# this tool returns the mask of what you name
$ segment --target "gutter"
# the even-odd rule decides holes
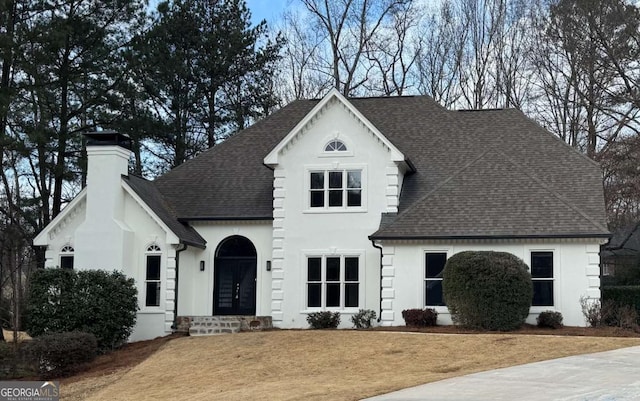
[[[179,217],[177,220],[182,223],[187,223],[191,221],[271,221],[274,219],[273,216],[259,216],[249,217],[227,216],[195,216],[191,217],[188,216],[184,217]]]
[[[604,234],[563,234],[517,235],[479,235],[475,236],[471,235],[432,235],[434,236],[424,235],[411,236],[375,235],[369,236],[369,240],[451,240],[468,240],[491,239],[539,239],[574,238],[610,238],[612,234]]]
[[[175,286],[175,290],[174,313],[174,321],[172,327],[173,330],[177,330],[178,307],[179,283],[179,254],[187,249],[188,245],[181,243],[181,248],[176,250],[176,267]]]
[[[383,257],[383,249],[381,246],[377,245],[373,239],[371,239],[372,246],[380,251],[380,283],[379,304],[379,312],[377,320],[379,324],[381,320],[382,308],[382,299],[383,301],[382,294],[383,288],[382,283],[383,275],[382,277],[383,261],[382,263]]]

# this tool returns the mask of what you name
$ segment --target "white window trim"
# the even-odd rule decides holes
[[[161,307],[164,299],[163,293],[164,283],[163,271],[164,259],[164,253],[161,247],[155,243],[151,243],[146,246],[143,255],[143,285],[140,309],[143,311],[152,311],[162,309]],[[147,280],[147,256],[160,256],[160,272],[158,280]],[[160,284],[158,305],[146,305],[147,291],[147,284],[152,282],[156,282]]]
[[[302,303],[300,313],[307,314],[322,311],[336,311],[347,314],[352,313],[356,313],[363,308],[365,300],[365,290],[364,286],[365,280],[365,250],[331,250],[307,250],[302,252],[302,263],[304,267],[303,273],[301,276],[302,288],[301,295]],[[341,268],[340,275],[340,307],[326,307],[326,257],[340,257],[340,264]],[[358,257],[358,281],[351,281],[347,283],[358,283],[358,307],[344,307],[345,295],[345,276],[346,272],[345,265],[345,257]],[[312,282],[308,281],[308,272],[307,267],[308,259],[314,257],[321,258],[321,282]],[[321,307],[307,307],[308,295],[308,283],[321,283]]]
[[[559,262],[559,249],[555,248],[546,247],[544,248],[527,248],[526,251],[527,258],[526,263],[529,269],[529,273],[531,273],[531,261],[532,253],[537,252],[553,252],[553,278],[544,278],[536,279],[532,278],[532,281],[542,280],[547,281],[551,280],[553,284],[553,305],[541,306],[530,306],[530,313],[538,313],[550,310],[555,311],[559,310],[559,302],[562,298],[560,296],[560,289],[558,284]]]
[[[354,155],[353,147],[351,143],[338,135],[340,134],[338,133],[332,136],[325,138],[322,146],[321,151],[318,156],[322,158],[335,157],[353,157]],[[326,146],[331,142],[336,140],[342,142],[346,147],[346,151],[329,151],[325,150]]]
[[[336,162],[331,164],[311,165],[305,165],[304,168],[305,173],[302,200],[303,198],[302,212],[306,214],[357,213],[363,213],[367,212],[367,189],[368,185],[366,164],[350,164]],[[310,176],[312,172],[325,172],[325,177],[328,177],[328,173],[333,171],[339,171],[343,172],[350,171],[360,171],[361,175],[361,205],[357,207],[355,206],[346,206],[346,199],[344,199],[343,206],[328,206],[327,196],[328,190],[328,180],[325,179],[325,206],[321,207],[310,207],[311,181]],[[345,180],[344,184],[345,198],[347,189]]]
[[[58,257],[59,267],[62,268],[62,258],[71,256],[73,258],[72,269],[73,270],[75,270],[75,248],[70,243],[66,243],[61,249]]]
[[[426,291],[425,284],[427,280],[425,276],[426,276],[426,253],[445,253],[448,260],[453,254],[453,249],[450,247],[445,248],[441,247],[436,248],[423,248],[421,255],[422,260],[421,262],[420,281],[419,279],[420,287],[419,293],[420,299],[420,308],[430,308],[436,310],[440,314],[449,314],[450,312],[446,306],[436,306],[426,305]]]

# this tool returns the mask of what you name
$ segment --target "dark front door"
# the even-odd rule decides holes
[[[214,315],[255,315],[255,310],[256,268],[256,259],[231,259],[221,258],[217,260],[215,271],[214,310]]]
[[[228,238],[221,243],[217,250],[214,269],[214,296],[213,315],[255,315],[256,309],[256,253],[252,243],[248,239],[238,236]]]

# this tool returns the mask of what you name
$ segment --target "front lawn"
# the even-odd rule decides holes
[[[438,334],[337,330],[277,330],[208,337],[185,337],[169,341],[140,364],[100,375],[62,381],[62,400],[236,400],[259,399],[297,400],[355,400],[407,387],[480,371],[567,356],[608,350],[640,344],[640,338],[545,336],[502,334]]]

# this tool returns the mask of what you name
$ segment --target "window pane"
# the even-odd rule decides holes
[[[553,281],[549,280],[533,280],[533,287],[534,293],[533,295],[532,306],[554,306],[553,297]]]
[[[308,281],[321,281],[321,258],[313,257],[315,258],[308,258]]]
[[[313,207],[323,207],[324,205],[324,191],[311,191],[310,197],[311,196],[310,202],[310,206]]]
[[[425,283],[425,302],[426,306],[445,306],[442,293],[442,280],[426,280]]]
[[[343,191],[341,190],[330,190],[329,193],[329,206],[342,206],[342,201]]]
[[[326,260],[326,281],[340,281],[340,257],[328,257]]]
[[[323,189],[324,187],[324,173],[322,172],[312,172],[311,175],[311,189]]]
[[[447,255],[446,253],[426,253],[425,278],[441,278],[444,267],[446,263]]]
[[[340,307],[340,288],[341,284],[337,283],[326,283],[326,307]]]
[[[347,206],[361,206],[361,190],[348,190],[347,195]]]
[[[343,179],[343,174],[342,170],[337,172],[329,172],[329,188],[341,188],[343,187],[342,183]]]
[[[341,151],[346,151],[347,149],[345,144],[339,141],[336,141],[335,148],[336,150]]]
[[[74,265],[74,256],[68,255],[64,256],[61,256],[60,263],[60,267],[64,269],[73,269]]]
[[[347,174],[347,187],[350,188],[355,188],[360,189],[361,187],[361,172],[359,171],[348,171]]]
[[[345,281],[358,281],[358,276],[359,272],[358,270],[359,258],[355,257],[345,257]]]
[[[146,282],[146,306],[159,306],[160,302],[160,282]]]
[[[356,283],[346,283],[345,286],[345,307],[358,307],[358,297],[359,285]]]
[[[553,278],[553,252],[531,252],[531,274],[533,278]]]
[[[318,284],[312,283],[314,284],[308,284],[307,305],[309,307],[321,307],[321,283],[316,283]]]
[[[147,255],[147,269],[146,280],[160,280],[160,255]]]

